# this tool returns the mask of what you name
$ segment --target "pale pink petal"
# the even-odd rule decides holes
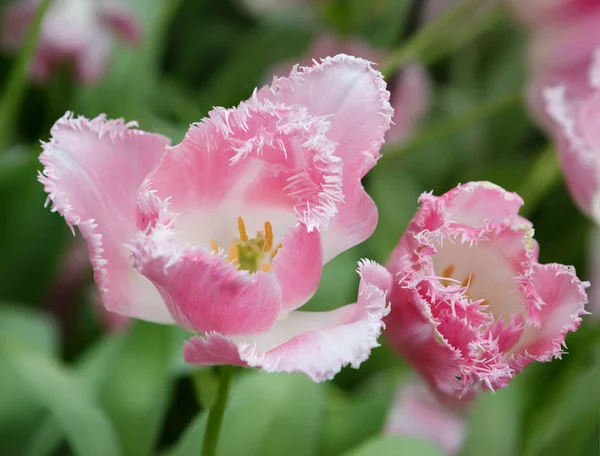
[[[467,404],[455,405],[445,404],[438,400],[418,378],[414,377],[405,382],[399,389],[385,428],[386,434],[397,435],[415,436],[434,443],[448,455],[457,454],[463,445],[467,432],[465,414]]]
[[[391,276],[383,267],[364,260],[360,265],[361,282],[359,289],[358,302],[330,312],[315,313],[307,312],[291,312],[287,319],[277,321],[271,330],[261,335],[228,339],[219,334],[209,333],[202,337],[195,337],[185,344],[183,351],[186,361],[196,365],[233,364],[249,367],[258,367],[265,371],[274,372],[303,372],[316,381],[331,379],[344,366],[349,364],[356,368],[369,356],[371,349],[378,346],[377,338],[383,326],[382,319],[387,312],[387,292],[391,285]]]
[[[273,260],[273,271],[281,288],[282,296],[282,305],[280,310],[284,313],[297,309],[308,301],[316,291],[320,282],[322,270],[322,248],[319,234],[315,231],[309,233],[300,225],[286,232],[281,241],[282,246]]]
[[[545,92],[548,112],[558,127],[556,134],[558,138],[558,148],[563,169],[568,186],[575,201],[584,212],[597,220],[600,220],[600,155],[595,147],[600,147],[594,129],[597,121],[595,117],[600,103],[600,95],[593,96],[582,106],[569,100],[563,85],[558,87],[548,88]]]
[[[411,64],[399,70],[398,76],[392,91],[391,104],[394,110],[393,124],[385,137],[388,143],[404,141],[407,138],[416,130],[428,111],[430,106],[431,90],[429,76],[422,66],[415,64]]]
[[[102,34],[98,34],[93,45],[79,51],[75,57],[75,70],[78,81],[83,84],[91,84],[99,80],[105,74],[110,56],[112,46],[111,45],[110,37]]]
[[[87,242],[96,282],[100,290],[102,302],[110,310],[126,315],[157,322],[169,322],[173,321],[159,294],[148,280],[137,273],[130,264],[130,253],[123,245],[134,238],[137,229],[135,222],[137,189],[148,173],[156,166],[163,155],[169,140],[165,137],[137,130],[134,123],[126,123],[122,120],[107,120],[103,115],[89,121],[82,117],[74,118],[68,113],[57,121],[51,131],[52,137],[49,143],[44,144],[44,151],[39,157],[45,169],[39,178],[53,203],[53,209],[62,214],[70,226],[77,226]]]
[[[508,2],[516,16],[521,20],[529,25],[540,26],[552,22],[560,22],[574,19],[589,14],[595,10],[598,6],[597,0],[509,0]]]
[[[516,193],[508,192],[502,188],[490,182],[471,182],[467,184],[461,185],[442,196],[446,213],[450,222],[465,225],[470,225],[476,227],[485,227],[486,223],[492,222],[498,224],[508,221],[513,222],[517,219],[519,208],[523,205],[523,201]]]
[[[141,26],[135,14],[121,1],[104,1],[101,6],[101,17],[107,27],[111,30],[124,41],[131,44],[137,44],[141,37]]]
[[[564,354],[565,338],[568,332],[576,331],[582,319],[582,315],[586,315],[585,305],[588,301],[585,290],[590,284],[578,279],[573,268],[557,264],[549,264],[543,265],[535,264],[533,279],[537,291],[544,304],[541,310],[540,324],[527,326],[517,345],[511,351],[515,353],[513,361],[515,368],[520,370],[526,365],[534,361],[547,362]]]
[[[343,183],[344,203],[338,206],[339,212],[328,229],[323,232],[324,258],[325,263],[343,251],[363,241],[371,235],[374,230],[377,219],[376,207],[364,190],[360,180],[376,163],[386,132],[390,127],[393,110],[389,103],[389,94],[381,73],[373,69],[368,61],[342,54],[337,56],[325,58],[322,63],[309,67],[295,67],[289,78],[275,78],[273,87],[261,90],[258,95],[259,99],[282,100],[287,104],[305,106],[311,115],[328,118],[331,124],[326,134],[328,139],[337,144],[335,154],[343,160]]]

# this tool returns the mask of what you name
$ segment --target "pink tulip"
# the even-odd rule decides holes
[[[545,362],[562,355],[566,333],[577,329],[587,301],[585,289],[589,284],[579,281],[573,268],[557,264],[538,264],[538,245],[533,239],[532,224],[517,214],[522,202],[520,197],[488,182],[473,182],[458,187],[437,198],[427,192],[420,197],[421,205],[393,253],[388,268],[396,278],[390,297],[392,309],[386,321],[388,338],[392,346],[414,366],[440,396],[461,397],[476,391],[478,387],[493,389],[506,386],[516,373],[534,361]]]
[[[387,144],[403,141],[415,131],[429,110],[430,100],[430,83],[429,78],[423,67],[417,64],[412,64],[402,68],[398,68],[398,73],[393,83],[393,88],[390,102],[394,110],[393,123],[386,136]],[[311,65],[313,61],[329,56],[344,53],[357,56],[378,64],[385,62],[386,53],[372,47],[366,42],[356,38],[340,38],[333,35],[321,35],[312,45],[300,62],[305,65]],[[292,67],[292,63],[287,62],[280,64],[272,70],[272,74],[287,74]]]
[[[359,268],[362,279],[357,303],[326,313],[296,312],[316,292],[324,263],[373,234],[377,219],[376,207],[361,185],[361,179],[375,164],[393,113],[383,78],[365,60],[340,54],[311,67],[295,67],[288,78],[276,78],[271,86],[255,91],[252,97],[233,109],[215,108],[203,122],[192,125],[182,143],[170,148],[168,138],[138,130],[120,120],[72,118],[69,114],[57,122],[40,158],[46,169],[40,178],[54,205],[71,226],[77,225],[87,242],[103,304],[111,311],[136,318],[165,323],[176,323],[199,334],[184,349],[185,360],[197,364],[240,364],[275,371],[303,371],[317,381],[330,378],[345,364],[359,365],[376,345],[391,277],[383,267],[365,261]]]
[[[140,31],[138,22],[132,11],[118,0],[54,0],[44,18],[42,25],[38,48],[30,68],[31,76],[35,81],[47,81],[63,65],[71,65],[79,82],[84,83],[92,83],[102,77],[106,71],[112,45],[113,36],[118,36],[128,43],[133,44],[139,40]],[[24,43],[27,31],[35,15],[40,0],[20,0],[9,5],[3,16],[1,40],[3,48],[14,52],[18,52]]]
[[[547,88],[544,93],[547,103],[548,113],[555,123],[554,134],[557,140],[560,157],[564,174],[571,193],[575,201],[583,211],[597,222],[600,222],[600,137],[599,133],[600,119],[600,50],[588,76],[589,94],[581,97],[571,96],[568,91],[568,87],[564,85]]]
[[[517,17],[531,28],[531,36],[528,53],[528,63],[530,76],[526,94],[529,106],[536,119],[548,132],[552,132],[553,125],[546,112],[543,92],[546,87],[565,83],[568,87],[568,96],[580,97],[587,95],[590,91],[587,75],[595,49],[600,45],[600,3],[596,0],[533,0],[529,1],[511,0],[511,6]]]
[[[436,444],[446,455],[456,455],[462,447],[466,434],[466,426],[465,417],[467,410],[466,404],[455,403],[447,404],[434,396],[427,386],[415,376],[404,383],[399,389],[386,424],[385,433],[390,435],[411,436],[418,437]]]

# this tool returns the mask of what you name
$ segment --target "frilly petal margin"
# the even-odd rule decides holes
[[[388,314],[387,294],[392,284],[392,276],[385,268],[371,261],[364,260],[359,263],[358,272],[361,277],[358,296],[358,302],[330,312],[292,312],[286,320],[277,321],[270,331],[255,337],[231,339],[214,332],[208,333],[203,337],[196,336],[184,345],[183,352],[185,360],[189,363],[201,366],[219,364],[230,364],[248,367],[258,367],[267,372],[301,372],[318,382],[330,379],[345,366],[349,364],[355,368],[368,358],[371,350],[379,345],[377,339],[384,326],[382,319]]]
[[[534,264],[533,277],[535,288],[544,304],[541,309],[539,327],[530,327],[526,328],[518,345],[512,350],[516,353],[510,358],[512,367],[520,371],[527,365],[535,361],[544,362],[550,361],[554,358],[560,358],[564,352],[566,334],[577,330],[582,320],[581,316],[590,314],[584,309],[588,301],[585,289],[590,286],[589,282],[583,282],[576,276],[574,268],[554,263],[552,264]]]
[[[333,57],[328,57],[310,67],[295,66],[288,78],[274,78],[272,87],[262,89],[258,94],[259,99],[280,100],[287,104],[306,106],[310,115],[327,117],[331,124],[326,137],[337,144],[335,152],[344,162],[343,178],[344,204],[338,204],[339,212],[328,228],[322,231],[325,263],[347,249],[367,239],[374,231],[377,221],[377,208],[365,191],[360,181],[376,163],[394,112],[390,104],[390,94],[386,89],[386,84],[381,73],[373,69],[370,61],[342,54]]]
[[[174,323],[159,294],[149,282],[132,268],[129,260],[130,254],[123,244],[133,239],[137,231],[135,219],[137,190],[147,174],[158,165],[170,141],[166,137],[137,130],[135,122],[126,123],[122,120],[107,120],[103,114],[91,120],[81,117],[74,118],[71,113],[67,113],[52,126],[50,142],[44,144],[40,159],[45,168],[39,175],[39,179],[53,204],[51,209],[60,213],[70,227],[77,226],[87,243],[90,258],[94,271],[94,278],[99,289],[102,302],[107,309],[127,316],[163,323]]]

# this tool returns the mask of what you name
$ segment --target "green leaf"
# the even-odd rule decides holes
[[[397,436],[380,436],[368,442],[356,449],[345,454],[345,456],[397,456],[402,455],[413,456],[443,456],[444,454],[441,450],[431,443],[413,437]]]
[[[32,397],[41,405],[48,410],[64,432],[72,450],[75,454],[85,456],[93,456],[120,455],[120,450],[114,430],[110,422],[104,413],[70,372],[55,361],[41,354],[19,344],[17,340],[3,334],[0,338],[0,352],[5,355],[18,374],[22,382],[27,386]]]
[[[152,454],[157,439],[171,389],[172,371],[171,327],[141,322],[135,322],[126,334],[111,334],[100,341],[78,362],[75,374],[89,393],[98,399],[112,420],[120,439],[124,454],[131,455]],[[29,451],[30,456],[45,455],[52,454],[61,440],[60,429],[49,419],[40,425],[32,436]]]
[[[15,300],[22,302],[36,302],[40,300],[54,277],[55,269],[66,240],[70,234],[62,218],[43,206],[47,196],[42,186],[36,179],[38,164],[37,160],[24,160],[18,171],[19,177],[5,187],[0,188],[0,211],[3,217],[0,226],[0,271],[0,299]]]
[[[0,351],[0,454],[21,454],[32,432],[43,413],[43,409],[38,402],[32,397],[29,389],[7,356]],[[58,352],[58,337],[56,327],[48,317],[22,306],[2,304],[0,306],[0,334],[15,340],[21,345],[39,353],[44,356],[51,356]]]
[[[233,386],[229,403],[225,413],[217,452],[218,456],[234,456],[243,454],[244,456],[263,455],[309,456],[315,454],[318,434],[321,426],[323,407],[323,386],[312,382],[308,377],[298,374],[271,374],[251,372],[242,376]],[[203,427],[206,418],[204,412],[190,425],[170,456],[196,456],[202,447]]]
[[[107,375],[100,394],[100,401],[111,418],[118,434],[124,454],[133,456],[152,454],[157,440],[170,392],[170,376],[171,356],[169,327],[143,322],[134,322],[118,351],[105,366]]]
[[[469,432],[461,453],[462,456],[476,456],[480,455],[499,456],[518,454],[518,448],[520,436],[522,404],[523,395],[526,394],[523,376],[521,375],[512,380],[511,385],[495,392],[487,392],[480,394],[470,414],[468,424]]]
[[[324,420],[320,450],[319,454],[325,455],[340,454],[381,432],[388,414],[390,405],[393,401],[395,390],[399,382],[397,376],[388,371],[370,380],[358,391],[354,391],[350,394],[346,395],[333,386],[333,383],[328,385],[328,404]]]
[[[553,389],[554,393],[535,413],[524,452],[526,456],[554,455],[559,456],[564,454],[575,455],[584,455],[588,441],[592,435],[597,436],[600,405],[600,389],[597,384],[600,377],[600,347],[597,347],[591,360],[586,360],[586,364],[582,366],[572,366],[565,378]]]

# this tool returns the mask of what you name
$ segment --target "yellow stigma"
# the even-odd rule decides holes
[[[260,271],[271,272],[273,259],[282,245],[280,242],[274,250],[274,234],[272,225],[268,220],[264,224],[264,230],[257,231],[255,237],[249,238],[243,218],[241,216],[237,218],[237,226],[239,237],[233,240],[229,248],[226,262],[232,263],[240,269],[254,273]],[[217,253],[220,249],[219,244],[214,240],[210,240],[210,246],[213,252]]]

